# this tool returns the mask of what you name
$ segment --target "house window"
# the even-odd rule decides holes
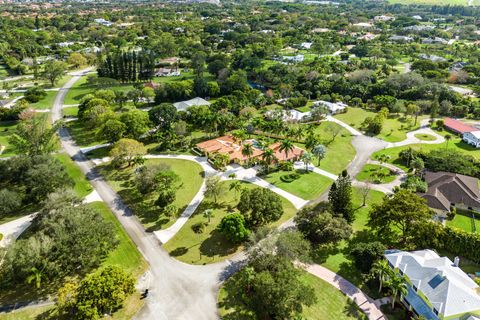
[[[435,308],[433,308],[433,313],[434,311],[435,315],[438,315],[439,313],[437,309]]]
[[[414,291],[418,291],[417,287],[414,285],[413,286]]]
[[[468,210],[473,210],[473,208],[472,207],[468,207]]]
[[[405,273],[400,269],[399,268],[399,273],[402,275]]]

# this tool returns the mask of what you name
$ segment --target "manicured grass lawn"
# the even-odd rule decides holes
[[[231,181],[223,181],[224,191],[215,205],[211,199],[205,199],[183,227],[171,240],[164,245],[164,248],[175,258],[186,263],[197,264],[213,263],[227,259],[242,249],[242,245],[234,245],[223,236],[223,234],[216,230],[223,217],[228,214],[236,211],[235,207],[238,203],[240,195],[234,192],[229,190]],[[287,200],[282,198],[284,213],[282,217],[272,225],[277,226],[293,217],[296,211],[293,205]],[[192,229],[193,225],[200,222],[207,222],[207,218],[203,217],[203,212],[210,208],[214,209],[214,217],[212,217],[210,222],[202,233],[195,233]],[[260,188],[252,184],[242,182],[243,188]]]
[[[67,117],[77,117],[78,111],[78,107],[65,107],[67,108],[63,108],[62,111],[63,115]]]
[[[75,181],[75,185],[73,189],[77,195],[81,198],[83,198],[93,191],[93,189],[83,173],[82,173],[80,169],[69,156],[65,153],[60,153],[53,156],[60,161],[65,167],[70,177]]]
[[[46,96],[38,102],[30,104],[32,108],[40,110],[50,109],[53,105],[53,103],[57,94],[58,94],[58,91],[46,91]]]
[[[474,226],[474,222],[477,229],[477,234],[480,227],[480,219],[476,218],[472,220],[471,216],[467,216],[466,214],[461,213],[457,213],[454,218],[453,220],[447,220],[447,225],[449,226],[458,228],[463,230],[467,232],[471,232],[473,233],[475,231]]]
[[[21,310],[8,313],[0,313],[0,320],[27,320],[44,319],[48,319],[47,315],[48,315],[50,310],[52,310],[55,306],[44,306],[40,307],[30,307],[21,309]]]
[[[5,146],[5,148],[0,157],[6,157],[15,155],[15,153],[12,147],[9,142],[9,138],[15,131],[15,130],[17,123],[16,121],[1,121],[0,124],[0,146]]]
[[[377,137],[388,142],[398,142],[406,139],[406,133],[418,129],[421,121],[429,116],[419,116],[417,120],[417,125],[414,125],[414,120],[411,118],[406,119],[404,116],[390,115],[384,122],[382,131]],[[369,110],[361,109],[363,108],[349,107],[346,113],[335,115],[334,117],[344,122],[357,129],[361,130],[361,125],[366,118],[375,116],[376,112]]]
[[[79,147],[85,147],[92,146],[105,143],[107,141],[101,139],[96,135],[95,130],[86,128],[79,120],[74,120],[76,121],[71,121],[65,124],[68,128],[70,134],[76,142]]]
[[[323,122],[315,129],[315,133],[319,135],[322,140],[323,138],[323,143],[327,148],[327,152],[324,159],[320,162],[320,168],[334,174],[340,174],[354,158],[357,153],[351,143],[352,137],[348,131],[337,124],[332,122]],[[334,140],[330,130],[334,130],[340,128],[341,130]],[[315,156],[312,163],[316,166],[318,166],[318,161]]]
[[[420,133],[413,135],[418,139],[425,141],[432,141],[436,140],[436,137],[432,135],[423,133]]]
[[[391,173],[390,169],[380,165],[370,164],[366,164],[358,174],[356,177],[357,180],[362,181],[369,181],[373,183],[382,184],[391,182],[395,180],[395,174]]]
[[[415,144],[407,146],[398,147],[385,149],[376,152],[372,155],[372,159],[378,159],[378,156],[382,155],[386,155],[391,158],[387,161],[405,170],[409,170],[399,159],[399,152],[410,147],[415,150],[420,151],[427,152],[438,149],[446,149],[453,150],[456,152],[472,156],[478,160],[480,160],[480,150],[473,147],[465,143],[458,137],[454,137],[451,141],[438,144]]]
[[[363,197],[361,188],[353,188],[352,196],[353,206],[355,213],[355,219],[352,225],[354,231],[360,231],[367,228],[367,224],[369,217],[369,212],[373,204],[381,203],[384,196],[386,196],[382,192],[374,190],[370,190],[367,196],[366,201],[366,205],[362,207],[363,201]]]
[[[107,180],[114,190],[121,196],[123,200],[133,211],[148,231],[153,231],[168,227],[176,221],[176,217],[168,217],[161,213],[159,208],[154,203],[158,197],[158,193],[154,192],[150,195],[141,195],[137,190],[134,184],[134,168],[117,169],[112,167],[108,164],[104,164],[98,167],[101,173]],[[169,166],[180,178],[179,186],[176,193],[176,199],[173,204],[178,208],[177,216],[181,214],[199,190],[203,180],[203,171],[201,166],[194,162],[186,160],[176,159],[147,159],[145,165],[163,164]]]
[[[294,172],[282,171],[273,172],[261,178],[264,179],[270,183],[278,187],[303,199],[308,200],[314,199],[321,195],[333,182],[331,179],[313,172],[306,173],[304,170],[297,170],[299,178],[290,182],[285,182],[281,180],[281,177],[286,176]]]
[[[340,320],[355,319],[367,319],[365,315],[361,312],[355,304],[338,290],[326,282],[302,270],[301,273],[301,281],[308,284],[314,288],[317,299],[316,303],[309,307],[303,307],[302,319],[336,319]],[[239,320],[248,319],[256,319],[256,317],[247,310],[243,304],[238,294],[240,289],[235,287],[234,280],[235,274],[232,278],[226,281],[220,290],[218,299],[219,313],[223,319]]]
[[[67,94],[65,98],[64,104],[70,105],[71,104],[78,104],[85,95],[93,93],[97,90],[104,89],[103,87],[87,85],[86,81],[88,76],[84,76],[74,84]],[[133,84],[116,84],[118,85],[108,86],[106,89],[114,91],[129,91],[133,89]]]

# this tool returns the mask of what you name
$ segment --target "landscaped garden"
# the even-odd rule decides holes
[[[326,282],[310,274],[305,271],[301,271],[301,281],[313,287],[317,301],[312,306],[304,307],[301,316],[306,319],[336,319],[340,320],[361,319],[367,319],[366,315],[361,312],[355,304],[338,290]],[[250,311],[245,308],[241,301],[241,289],[235,286],[235,274],[232,278],[226,281],[220,290],[218,301],[220,316],[224,319],[239,320],[256,319],[255,315]]]
[[[436,137],[432,135],[424,133],[418,133],[414,135],[417,139],[424,141],[435,141],[436,139]]]
[[[178,183],[175,189],[175,200],[173,203],[177,211],[168,217],[155,203],[159,195],[156,191],[146,195],[142,195],[137,189],[134,182],[135,174],[135,169],[132,167],[120,169],[115,168],[110,164],[99,165],[98,169],[107,180],[112,187],[122,198],[137,216],[147,230],[152,231],[165,228],[173,224],[176,219],[184,210],[199,190],[203,180],[203,171],[201,166],[194,162],[180,159],[150,159],[145,161],[145,166],[149,167],[154,166],[163,166],[178,176]]]
[[[477,214],[472,216],[471,214],[462,212],[457,212],[452,220],[447,220],[447,225],[449,226],[458,228],[464,230],[464,231],[473,233],[476,232],[478,233],[480,228],[480,216]]]
[[[299,197],[306,200],[311,200],[316,198],[326,191],[333,181],[326,177],[310,171],[306,172],[305,170],[287,171],[280,170],[275,172],[270,173],[261,177],[275,186]]]
[[[237,211],[236,207],[239,202],[240,196],[240,190],[229,189],[233,181],[221,181],[222,191],[215,204],[213,199],[205,198],[204,200],[178,233],[163,246],[175,258],[186,263],[197,264],[213,263],[227,259],[233,256],[243,248],[241,244],[234,244],[225,237],[217,228],[221,221],[224,217]],[[270,225],[276,227],[294,216],[296,209],[288,200],[281,198],[281,202],[283,206],[284,213],[279,220]],[[242,182],[241,189],[246,190],[259,187],[251,184]],[[204,216],[205,210],[212,208],[212,216],[208,217]]]
[[[383,184],[391,182],[395,180],[396,176],[395,172],[383,166],[374,164],[366,164],[358,174],[357,173],[356,180],[362,181],[369,182],[377,184]]]

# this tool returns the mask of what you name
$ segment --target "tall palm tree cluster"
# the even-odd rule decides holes
[[[372,266],[371,273],[379,279],[379,292],[381,292],[383,287],[386,287],[390,289],[392,296],[392,310],[398,297],[400,301],[408,292],[406,280],[404,276],[399,274],[390,268],[387,260],[382,259],[375,262]]]

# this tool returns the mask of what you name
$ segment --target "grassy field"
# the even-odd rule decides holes
[[[111,167],[107,163],[98,167],[100,171],[115,191],[117,191],[124,201],[133,211],[148,231],[153,231],[165,228],[174,223],[177,217],[166,217],[154,203],[159,194],[155,192],[149,195],[141,195],[136,189],[134,185],[134,168],[118,169]],[[179,176],[180,180],[179,186],[176,193],[176,199],[173,204],[178,208],[178,215],[180,215],[193,198],[200,188],[203,180],[203,171],[201,166],[191,161],[178,159],[150,159],[145,162],[146,165],[163,164],[168,166]]]
[[[230,213],[234,212],[240,196],[233,191],[229,191],[229,186],[232,181],[223,181],[224,191],[219,198],[216,205],[211,199],[205,199],[196,211],[178,233],[168,242],[163,247],[175,258],[186,263],[197,264],[213,263],[227,259],[242,249],[242,246],[233,244],[224,237],[216,228],[224,216]],[[280,220],[274,223],[273,226],[277,226],[294,216],[296,210],[292,204],[287,200],[282,198],[284,213]],[[197,223],[206,223],[207,219],[203,216],[203,212],[211,207],[214,211],[214,216],[206,227],[202,233],[196,233],[192,230],[192,226]],[[242,183],[244,188],[258,188],[257,186],[247,183]]]
[[[418,129],[421,121],[429,116],[418,116],[417,125],[414,125],[414,120],[411,118],[406,118],[402,116],[390,115],[384,122],[382,131],[377,137],[388,142],[398,142],[406,139],[406,133]],[[357,129],[361,129],[361,125],[366,118],[375,116],[377,112],[370,111],[360,108],[350,107],[346,113],[335,115],[334,117],[344,122]]]
[[[356,177],[357,180],[362,181],[368,181],[374,183],[382,184],[387,183],[394,181],[396,176],[387,168],[383,166],[379,165],[371,164],[366,164],[358,174]]]
[[[415,144],[407,146],[398,147],[381,150],[376,152],[372,155],[372,159],[377,159],[381,154],[386,155],[390,157],[388,162],[393,164],[405,170],[409,170],[399,159],[399,152],[410,147],[415,150],[420,151],[427,152],[438,149],[446,149],[453,150],[456,152],[472,156],[478,160],[480,160],[480,150],[473,147],[465,143],[458,137],[454,137],[451,141],[438,144]]]
[[[465,214],[459,213],[457,213],[454,218],[453,220],[447,220],[447,225],[449,226],[458,228],[463,230],[467,232],[473,232],[475,231],[474,226],[474,222],[477,229],[477,233],[480,228],[480,219],[477,218],[473,219]]]
[[[18,311],[8,313],[4,313],[0,314],[0,320],[29,320],[48,319],[48,314],[53,308],[53,306],[43,306],[41,307],[32,307],[24,308]]]
[[[83,198],[92,192],[92,188],[90,184],[87,180],[84,175],[79,168],[70,157],[70,156],[65,153],[61,153],[53,156],[57,159],[65,166],[66,170],[71,178],[75,181],[74,190],[77,195],[81,198]]]
[[[356,152],[351,143],[352,137],[346,129],[342,128],[337,137],[332,141],[333,137],[330,130],[334,130],[340,127],[338,124],[331,122],[322,122],[316,129],[315,131],[320,137],[327,148],[327,152],[325,157],[321,162],[319,167],[329,172],[336,174],[340,174],[355,157]],[[316,158],[313,158],[313,164],[318,167],[318,162]]]
[[[67,107],[62,109],[63,115],[67,117],[77,117],[78,111],[78,107]]]
[[[303,169],[295,171],[299,174],[299,178],[290,182],[285,182],[281,180],[282,177],[289,175],[294,172],[282,171],[274,172],[262,177],[264,179],[277,187],[306,200],[311,200],[316,198],[322,194],[331,185],[333,181],[326,177],[313,172],[306,173]]]
[[[302,314],[302,319],[334,319],[338,320],[361,319],[368,319],[358,308],[355,304],[338,290],[326,282],[302,270],[301,273],[301,281],[313,287],[317,299],[316,303],[309,307],[304,307]],[[218,302],[220,316],[224,319],[237,320],[256,319],[256,317],[249,312],[242,303],[238,294],[240,290],[234,286],[234,275],[231,280],[227,280],[220,290]]]
[[[15,155],[14,151],[9,143],[9,137],[13,132],[14,134],[17,123],[16,121],[1,121],[0,124],[0,146],[5,146],[5,148],[0,157],[6,157]]]
[[[74,120],[76,121],[71,121],[66,124],[68,128],[70,134],[73,138],[77,144],[77,145],[81,147],[85,147],[92,146],[105,143],[107,141],[101,139],[96,135],[94,130],[86,128],[79,120]]]
[[[55,98],[58,93],[58,91],[46,91],[46,96],[38,102],[30,104],[32,108],[39,110],[43,110],[52,108]]]

